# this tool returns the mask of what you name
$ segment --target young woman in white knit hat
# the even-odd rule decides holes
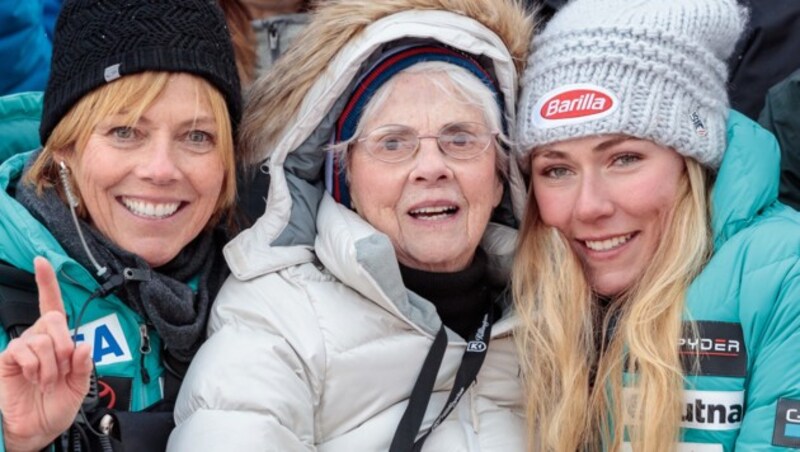
[[[735,0],[637,0],[574,0],[562,9],[538,36],[523,81],[516,138],[531,179],[531,192],[514,269],[514,293],[523,324],[519,337],[528,387],[528,416],[536,450],[683,450],[687,451],[768,450],[800,447],[800,214],[777,202],[779,152],[772,135],[729,108],[726,94],[727,60],[748,16]]]

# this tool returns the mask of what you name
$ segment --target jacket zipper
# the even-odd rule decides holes
[[[150,339],[148,332],[148,328],[146,324],[141,324],[139,328],[140,334],[140,369],[142,381],[146,385],[150,383],[150,376],[146,368],[145,363],[145,358],[151,351]]]
[[[268,38],[270,50],[271,60],[270,64],[274,64],[280,55],[279,42],[279,27],[274,23],[270,23],[267,27]]]

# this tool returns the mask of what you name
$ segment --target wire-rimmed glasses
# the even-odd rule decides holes
[[[390,124],[378,127],[356,141],[364,144],[365,150],[373,157],[381,161],[391,163],[401,162],[412,158],[420,147],[420,140],[427,138],[436,139],[440,150],[449,157],[459,160],[466,160],[474,158],[486,151],[499,132],[491,131],[485,124],[472,122],[460,122],[445,125],[436,135],[418,135],[418,131],[406,126]]]

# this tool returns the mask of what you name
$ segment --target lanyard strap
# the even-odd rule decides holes
[[[416,440],[421,426],[440,366],[443,360],[447,343],[447,337],[444,325],[440,328],[426,357],[419,375],[411,393],[407,407],[396,431],[390,447],[390,452],[399,452],[420,451],[429,434],[450,414],[468,388],[475,380],[485,358],[488,348],[494,316],[494,310],[491,304],[487,310],[480,325],[470,337],[446,404],[440,413],[427,430]]]

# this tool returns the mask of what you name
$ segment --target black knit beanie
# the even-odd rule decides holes
[[[242,104],[241,90],[231,40],[224,16],[215,0],[65,0],[55,28],[51,71],[45,93],[40,132],[41,143],[45,144],[55,126],[82,97],[96,88],[126,75],[147,71],[187,72],[204,78],[217,88],[226,100],[235,133],[241,116]]]

